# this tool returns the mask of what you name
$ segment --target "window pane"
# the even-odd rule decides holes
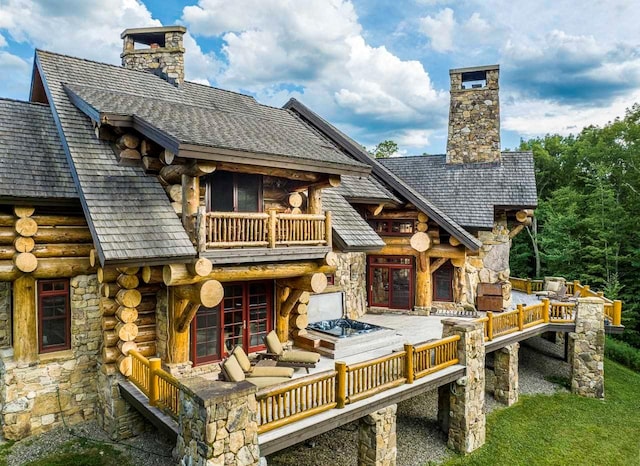
[[[42,314],[43,318],[58,317],[66,317],[66,296],[52,296],[50,297],[42,297]]]
[[[42,321],[42,343],[43,347],[63,345],[66,343],[66,336],[65,331],[66,323],[66,319],[51,319]]]
[[[258,189],[259,187],[259,181],[257,177],[252,175],[237,174],[237,210],[240,212],[256,212],[260,210],[258,205],[259,197]]]
[[[234,211],[233,194],[233,174],[231,173],[220,172],[214,174],[211,178],[211,187],[210,192],[211,194],[210,203],[212,211],[220,211],[227,212]]]

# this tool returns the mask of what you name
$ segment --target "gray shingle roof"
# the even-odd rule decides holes
[[[467,247],[473,250],[478,250],[482,243],[446,214],[428,199],[422,195],[367,153],[362,146],[298,101],[292,98],[285,104],[285,108],[291,109],[297,113],[305,120],[355,159],[372,167],[372,176],[380,183],[388,187],[393,191],[437,222],[448,232],[459,240]]]
[[[500,164],[466,164],[462,165],[445,164],[445,155],[389,158],[381,161],[385,166],[405,181],[421,194],[429,199],[458,223],[467,227],[490,228],[494,225],[494,207],[521,208],[532,208],[537,206],[537,198],[533,157],[531,152],[503,152]]]
[[[56,123],[64,137],[63,146],[71,164],[71,172],[78,185],[83,206],[102,264],[105,260],[114,263],[134,260],[140,263],[165,262],[169,259],[182,260],[195,256],[196,252],[160,184],[154,177],[146,176],[142,168],[119,166],[109,143],[96,139],[90,119],[72,104],[63,88],[63,83],[92,84],[107,88],[132,85],[144,86],[135,79],[117,80],[118,74],[114,72],[106,73],[105,69],[115,68],[104,65],[94,66],[89,62],[40,51],[36,51],[36,62],[45,85]],[[146,73],[128,72],[139,75],[139,81],[147,80]]]
[[[193,89],[200,91],[201,86],[193,86],[187,83],[181,88],[170,86],[174,91],[167,90],[168,96],[155,94],[155,86],[164,89],[165,82],[157,77],[147,90],[116,91],[99,86],[71,83],[66,86],[69,92],[100,115],[111,114],[130,116],[144,122],[171,139],[172,145],[169,149],[178,154],[181,148],[190,145],[245,152],[253,154],[267,154],[290,166],[292,162],[308,164],[322,173],[322,167],[333,167],[334,171],[340,169],[345,172],[368,173],[369,167],[348,157],[311,130],[287,110],[260,105],[253,101],[245,101],[234,98],[231,103],[219,98],[200,101],[191,94]],[[129,72],[119,74],[113,79],[132,79]],[[93,68],[99,67],[111,69],[110,65],[92,64]],[[121,72],[130,70],[116,68]],[[133,75],[137,77],[142,73],[138,72]],[[238,104],[237,108],[232,107],[234,103]]]
[[[373,177],[363,177],[344,175],[341,178],[341,184],[334,190],[350,201],[363,200],[367,200],[377,202],[382,202],[389,201],[397,203],[402,202]]]
[[[76,190],[49,106],[43,104],[23,102],[5,99],[0,99],[0,197],[11,198],[65,199],[78,199]]]
[[[323,189],[322,196],[323,208],[332,212],[332,225],[337,247],[344,251],[359,251],[376,250],[385,246],[384,242],[355,209],[338,193],[336,188]]]

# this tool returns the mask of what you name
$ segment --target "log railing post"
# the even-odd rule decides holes
[[[620,300],[614,300],[613,305],[613,325],[619,326],[621,323],[622,301]]]
[[[526,292],[528,295],[532,294],[532,280],[529,278],[527,278],[526,285]]]
[[[518,328],[521,332],[524,328],[524,314],[523,307],[522,303],[517,305],[518,315]]]
[[[337,373],[336,378],[336,408],[341,409],[345,407],[346,403],[346,388],[347,366],[345,362],[341,361],[337,361],[335,364],[335,368]]]
[[[406,383],[411,384],[415,381],[414,364],[414,346],[410,344],[405,344],[404,349],[406,353],[405,370]]]
[[[199,252],[203,252],[206,250],[207,238],[207,224],[206,207],[203,206],[198,208],[197,219],[197,247]]]
[[[493,314],[490,310],[487,313],[487,319],[488,317],[487,324],[487,337],[489,341],[493,340]]]
[[[326,210],[325,215],[325,236],[326,244],[328,247],[332,247],[332,239],[331,212]]]
[[[277,223],[276,210],[274,209],[269,210],[268,231],[268,236],[269,248],[276,248],[276,225]]]
[[[542,300],[543,302],[543,315],[542,315],[544,324],[545,323],[549,323],[550,319],[550,301],[547,297]]]
[[[156,406],[158,402],[159,396],[159,386],[157,372],[161,370],[161,358],[149,358],[149,402],[151,406]]]

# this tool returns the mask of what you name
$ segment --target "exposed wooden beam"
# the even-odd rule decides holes
[[[437,270],[449,260],[450,259],[445,257],[441,257],[436,259],[431,263],[431,273],[435,272]]]

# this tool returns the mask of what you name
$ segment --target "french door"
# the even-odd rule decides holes
[[[437,269],[433,274],[433,300],[443,302],[453,302],[453,276],[454,268],[450,261],[448,261]]]
[[[368,256],[369,304],[371,306],[410,310],[413,306],[414,286],[414,280],[415,272],[414,268],[413,257],[409,256]]]
[[[224,285],[225,296],[221,304],[213,308],[200,308],[197,313],[192,325],[192,359],[195,365],[220,360],[237,345],[241,345],[247,353],[258,351],[264,349],[263,338],[272,328],[272,294],[273,282],[252,282]]]

